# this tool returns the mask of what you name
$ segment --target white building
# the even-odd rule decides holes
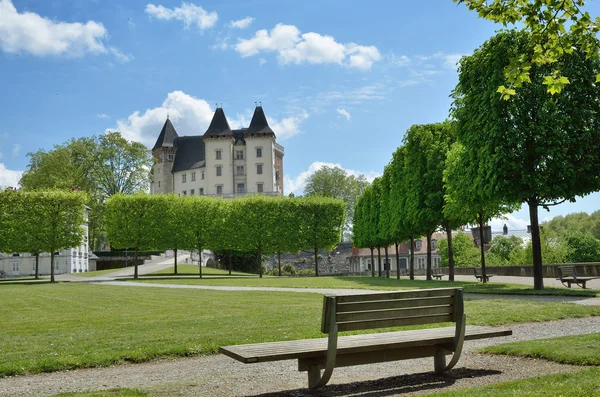
[[[153,167],[153,178],[151,185],[151,194],[164,194],[174,192],[180,195],[204,195],[230,197],[251,193],[258,193],[268,195],[283,195],[283,162],[284,148],[276,142],[276,135],[269,126],[262,107],[257,105],[249,127],[236,130],[231,129],[222,108],[217,108],[209,127],[203,135],[179,137],[170,120],[167,119],[152,150],[155,163]]]
[[[88,210],[86,207],[85,214],[85,223],[81,226],[84,230],[84,237],[82,243],[79,247],[67,249],[55,253],[54,262],[54,268],[55,274],[80,273],[89,271],[88,252]],[[35,255],[28,253],[0,253],[0,276],[9,277],[18,277],[31,276],[35,275],[36,259]],[[41,253],[39,259],[39,276],[50,275],[50,268],[51,258],[50,253]]]

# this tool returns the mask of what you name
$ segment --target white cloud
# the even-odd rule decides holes
[[[504,223],[506,224],[509,230],[526,230],[528,225],[529,225],[529,221],[517,217],[512,214],[508,214],[503,217],[507,219],[499,218],[495,218],[487,223],[492,227],[492,231],[502,231]]]
[[[295,64],[308,63],[315,64],[332,63],[341,64],[362,70],[369,70],[373,63],[381,59],[381,55],[375,46],[363,46],[353,43],[345,44],[337,43],[333,37],[312,32],[302,34],[296,26],[292,25],[277,24],[270,32],[265,29],[257,31],[251,39],[238,39],[235,49],[244,57],[252,56],[264,52],[277,52],[279,63],[286,64],[291,63]]]
[[[196,98],[181,91],[173,91],[167,95],[161,106],[146,110],[142,113],[139,111],[135,111],[125,119],[117,120],[117,126],[106,131],[120,131],[126,139],[140,142],[150,147],[154,145],[168,114],[179,135],[196,135],[203,134],[211,120],[214,112],[205,100]]]
[[[336,109],[337,113],[338,113],[343,116],[349,121],[351,117],[350,113],[345,109],[343,108],[338,108]]]
[[[389,63],[395,66],[401,67],[409,65],[411,62],[409,57],[405,55],[397,56],[393,54],[390,54],[385,57],[388,59]]]
[[[17,53],[26,52],[37,56],[60,55],[75,57],[81,56],[86,53],[105,54],[109,52],[103,42],[109,34],[101,22],[89,21],[84,24],[79,22],[71,23],[52,20],[31,12],[25,12],[19,13],[10,0],[0,0],[0,48],[7,53]]]
[[[19,171],[11,170],[7,169],[3,163],[0,163],[0,187],[17,187],[21,178],[23,171]]]
[[[17,157],[20,153],[21,149],[22,148],[20,144],[14,144],[12,149],[11,153],[13,157]]]
[[[265,58],[259,58],[259,62],[260,66],[264,65],[267,62]]]
[[[125,63],[130,62],[133,58],[134,57],[130,54],[126,54],[114,47],[109,47],[109,52],[121,63]]]
[[[363,172],[350,169],[345,169],[340,164],[336,163],[321,162],[317,161],[312,163],[307,170],[304,171],[294,178],[287,175],[286,174],[284,182],[285,190],[296,195],[302,194],[303,192],[308,178],[324,166],[341,168],[345,170],[347,174],[353,175],[355,176],[364,175],[369,182],[373,182],[371,181],[382,174],[371,171]]]
[[[233,21],[230,22],[230,26],[231,28],[244,29],[248,27],[254,20],[254,18],[249,16],[242,19]]]
[[[167,8],[161,5],[147,4],[145,11],[147,14],[160,20],[168,20],[175,19],[183,22],[186,29],[188,29],[192,25],[196,25],[201,31],[213,27],[216,23],[219,15],[215,12],[207,12],[202,7],[189,3],[182,2],[181,7]]]
[[[103,119],[108,119],[109,117],[110,116],[104,113],[98,113],[97,116],[98,118]]]
[[[131,114],[125,119],[118,120],[117,125],[113,128],[106,129],[106,131],[120,131],[123,137],[129,140],[140,142],[149,147],[154,145],[168,115],[179,135],[203,135],[213,117],[214,111],[207,101],[192,96],[180,91],[173,91],[167,95],[161,106],[145,110],[144,112],[136,111]],[[300,110],[298,114],[281,119],[267,118],[269,124],[275,133],[278,139],[284,139],[297,135],[301,132],[300,125],[310,115],[304,110]],[[228,120],[232,128],[248,127],[250,120],[246,115],[238,115],[235,119],[228,115]]]

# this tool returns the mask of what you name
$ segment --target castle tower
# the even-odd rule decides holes
[[[152,154],[154,159],[154,163],[152,171],[152,180],[150,190],[150,194],[164,194],[172,192],[174,184],[172,171],[177,149],[175,143],[175,139],[179,137],[167,115],[167,119],[155,144],[152,150]]]
[[[222,108],[218,106],[208,128],[203,136],[205,149],[206,169],[206,192],[210,195],[215,195],[232,194],[234,189],[233,152],[234,136]]]

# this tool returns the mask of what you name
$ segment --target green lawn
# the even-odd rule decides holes
[[[493,385],[456,391],[428,394],[439,397],[481,397],[492,396],[547,397],[579,397],[596,396],[600,395],[600,368],[593,368],[573,373],[543,376],[516,381],[507,382]]]
[[[212,279],[188,278],[178,278],[154,280],[139,280],[127,279],[131,281],[136,281],[152,283],[163,283],[193,285],[230,286],[271,287],[306,288],[362,289],[380,289],[385,290],[453,287],[462,287],[468,293],[538,295],[577,296],[585,296],[589,297],[600,296],[600,291],[586,289],[546,288],[538,292],[528,285],[493,283],[483,284],[479,282],[460,282],[415,280],[387,278],[357,276],[345,277],[265,277],[261,279],[256,277],[237,279],[232,278]]]
[[[198,266],[195,266],[183,264],[178,264],[178,275],[185,276],[189,275],[198,276],[199,272]],[[229,275],[229,271],[215,268],[203,267],[202,269],[203,275],[222,275],[224,276]],[[169,275],[174,275],[174,268],[170,267],[144,276]],[[232,271],[232,275],[241,276],[248,276],[257,277],[259,275],[240,272]]]
[[[223,291],[127,287],[70,283],[55,284],[5,285],[0,288],[0,315],[2,327],[0,338],[0,376],[28,373],[47,372],[74,368],[102,366],[128,361],[140,362],[163,356],[183,356],[215,353],[220,345],[224,345],[320,337],[320,323],[322,298],[319,294],[252,291]],[[512,300],[474,300],[466,302],[468,324],[495,325],[529,321],[543,321],[565,318],[600,315],[600,307]]]
[[[4,278],[0,278],[0,283],[5,282],[24,281],[36,280],[34,276],[29,276],[28,277],[24,277]],[[38,279],[43,280],[49,279],[46,277],[41,277]]]
[[[571,336],[505,344],[489,347],[481,350],[490,353],[521,356],[544,359],[561,363],[579,365],[595,365],[600,366],[600,333],[587,334]]]

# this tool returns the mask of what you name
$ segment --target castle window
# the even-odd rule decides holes
[[[216,159],[217,160],[221,160],[222,156],[222,152],[221,150],[217,150],[215,151]]]
[[[195,193],[195,189],[191,189],[190,191],[190,195],[192,195],[192,197]]]
[[[162,182],[158,181],[158,188],[160,188],[160,183]]]
[[[236,152],[236,160],[243,160],[244,158],[244,152],[240,150],[239,150],[237,151]]]
[[[167,157],[168,160],[173,161],[174,159],[174,155],[172,154],[168,154]]]
[[[182,174],[182,183],[186,183],[187,174]]]
[[[187,195],[187,191],[183,190],[185,191],[182,191],[183,196],[186,196]]]
[[[240,194],[244,193],[244,184],[242,183],[238,183],[237,186],[237,193]]]
[[[201,179],[204,180],[204,172],[201,172]]]
[[[432,239],[431,242],[431,249],[433,250],[437,249],[437,240]]]
[[[204,195],[204,189],[203,188],[199,188],[199,195]]]
[[[256,150],[256,157],[258,158],[262,157],[262,147],[257,147]]]
[[[196,172],[192,172],[191,175],[191,181],[195,181],[196,179]]]
[[[236,169],[236,175],[241,176],[245,175],[244,174],[244,166],[237,166]]]
[[[223,193],[223,187],[222,185],[218,185],[217,184],[216,189],[218,195],[222,195]]]
[[[262,193],[263,191],[263,183],[258,183],[257,186],[257,191],[258,193]]]
[[[222,174],[222,168],[221,166],[217,166],[216,169],[216,176],[221,176]]]
[[[415,243],[415,249],[416,251],[420,251],[422,248],[422,241],[420,240],[416,240]]]
[[[257,174],[263,174],[263,164],[257,164],[256,166]]]

